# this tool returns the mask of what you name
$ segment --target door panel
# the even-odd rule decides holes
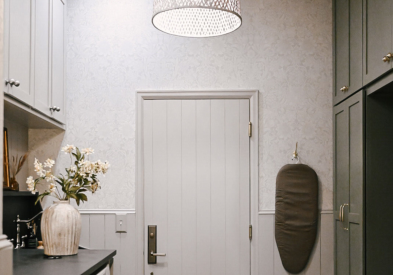
[[[196,107],[196,139],[198,151],[196,158],[196,163],[198,168],[197,187],[198,208],[197,215],[197,230],[199,238],[206,241],[199,244],[196,256],[198,260],[197,275],[210,274],[211,266],[211,253],[210,244],[212,240],[211,235],[211,219],[210,206],[212,202],[211,199],[211,189],[210,185],[211,165],[210,155],[211,149],[211,127],[210,123],[206,123],[206,117],[211,117],[211,101],[202,100],[197,102]]]
[[[9,6],[9,37],[8,68],[4,71],[8,71],[8,79],[13,79],[20,82],[20,87],[13,86],[8,88],[8,91],[14,96],[20,100],[30,105],[33,105],[34,97],[33,91],[31,88],[31,67],[32,63],[31,52],[31,14],[33,6],[32,1],[24,0],[8,0],[7,3]]]
[[[334,121],[335,133],[335,181],[334,185],[335,189],[334,203],[335,219],[335,227],[336,237],[335,241],[336,269],[336,275],[349,275],[349,244],[348,233],[344,229],[343,223],[339,219],[340,206],[347,202],[349,198],[349,193],[348,184],[349,176],[348,169],[349,161],[348,130],[348,114],[345,108],[345,104],[343,103],[334,108],[335,117]]]
[[[336,0],[335,4],[335,78],[334,105],[351,95],[362,87],[362,25],[363,19],[362,8],[362,1],[354,0]],[[349,88],[347,91],[340,91],[344,86]]]
[[[35,42],[34,53],[35,57],[34,84],[35,100],[34,107],[45,114],[50,115],[51,100],[50,85],[50,14],[50,0],[45,0],[36,5],[35,18]]]
[[[147,225],[157,225],[157,252],[167,253],[167,257],[157,257],[157,265],[148,265],[145,256],[145,273],[178,275],[185,274],[250,274],[250,242],[248,238],[249,214],[249,139],[248,134],[249,100],[145,100],[143,108],[144,140],[144,159],[145,229],[147,233]],[[145,236],[145,252],[147,243]]]
[[[335,124],[335,196],[335,224],[336,238],[335,242],[336,256],[336,274],[363,274],[364,243],[363,232],[363,214],[364,164],[364,147],[363,140],[364,132],[363,128],[364,122],[363,92],[361,91],[346,100],[334,108],[335,118],[334,122]],[[343,222],[339,221],[339,211],[341,205],[345,205]]]
[[[364,0],[364,16],[365,20],[364,29],[364,40],[363,47],[364,51],[363,72],[363,79],[365,85],[372,81],[386,72],[391,68],[392,61],[388,62],[383,62],[383,57],[392,51],[392,0]]]
[[[65,58],[65,51],[64,47],[65,41],[65,27],[64,25],[66,8],[62,0],[52,0],[52,14],[53,12],[52,21],[52,87],[51,91],[52,95],[52,106],[60,107],[60,110],[52,113],[53,118],[65,124],[65,110],[66,106],[65,101],[65,65],[66,67]]]

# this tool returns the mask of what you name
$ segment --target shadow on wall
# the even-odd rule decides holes
[[[64,137],[65,131],[58,129],[28,129],[28,149],[30,152],[27,162],[28,170],[28,175],[31,176],[36,177],[34,169],[34,162],[35,158],[39,159],[42,162],[49,158],[53,159],[57,162],[53,169],[55,175],[61,172],[57,164],[58,162],[58,158],[61,148],[62,142]],[[43,209],[52,204],[53,198],[48,196],[44,198],[42,205]],[[47,188],[47,184],[43,184],[38,186],[38,190],[40,193]],[[26,190],[26,182],[21,182],[24,186],[24,190]]]

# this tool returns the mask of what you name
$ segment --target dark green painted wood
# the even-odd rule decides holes
[[[364,122],[363,91],[360,91],[335,107],[334,110],[334,127],[335,131],[334,150],[335,157],[334,170],[334,202],[335,240],[335,275],[362,275],[364,270],[363,263],[364,245],[363,230],[363,216],[364,156],[364,144],[363,140],[364,134]],[[339,217],[340,205],[349,204],[345,209],[344,214],[344,222],[339,222]]]
[[[363,83],[367,84],[374,80],[392,68],[393,60],[389,62],[382,62],[383,57],[392,51],[392,0],[364,0],[363,18],[364,22],[363,27],[363,31],[364,35],[363,40]]]
[[[362,1],[356,0],[335,0],[335,11],[334,15],[335,19],[335,35],[334,39],[335,43],[335,73],[334,96],[334,104],[338,103],[357,91],[362,87],[362,25],[363,21],[362,6]],[[345,92],[339,90],[346,85],[349,90]]]
[[[393,83],[379,91],[374,93],[366,98],[366,195],[366,217],[365,221],[366,229],[366,264],[367,274],[393,274],[393,167]]]

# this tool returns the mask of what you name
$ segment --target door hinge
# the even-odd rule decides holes
[[[249,228],[249,239],[252,240],[252,225],[250,225]]]
[[[252,137],[252,124],[253,123],[249,122],[248,133],[249,137]]]

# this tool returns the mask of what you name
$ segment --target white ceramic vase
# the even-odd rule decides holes
[[[81,230],[81,217],[78,210],[70,204],[69,200],[54,201],[53,204],[44,211],[41,221],[41,230],[44,247],[44,254],[50,256],[63,256],[74,255],[78,253]]]

